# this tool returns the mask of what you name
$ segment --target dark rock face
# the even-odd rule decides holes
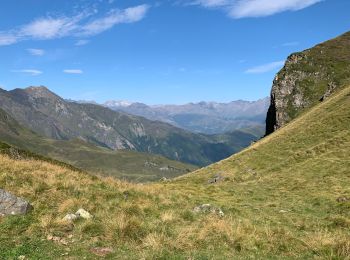
[[[270,106],[268,110],[266,121],[266,135],[270,134],[283,126],[295,118],[308,109],[330,97],[332,94],[350,83],[350,31],[336,38],[299,53],[295,53],[289,56],[284,67],[276,76],[273,82],[271,93]]]
[[[267,135],[275,131],[277,121],[276,120],[276,108],[274,98],[271,94],[271,103],[267,113],[266,122],[266,133]]]
[[[15,196],[9,193],[4,190],[0,189],[0,216],[15,215],[22,215],[26,214],[33,209],[33,208],[28,202],[21,198]]]

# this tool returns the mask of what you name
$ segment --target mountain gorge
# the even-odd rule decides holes
[[[191,133],[166,123],[151,121],[142,117],[134,116],[121,112],[113,111],[107,108],[93,104],[84,104],[66,101],[44,87],[30,87],[25,89],[17,89],[10,91],[0,90],[0,107],[20,124],[42,136],[58,140],[66,140],[78,139],[111,150],[129,150],[161,155],[170,159],[201,166],[223,159],[242,149],[258,138],[256,133],[245,131],[235,131],[222,135],[207,135]]]

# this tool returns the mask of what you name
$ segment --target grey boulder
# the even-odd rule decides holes
[[[25,200],[14,195],[9,193],[2,189],[0,189],[0,216],[17,215],[22,215],[26,214],[34,208],[26,201]]]

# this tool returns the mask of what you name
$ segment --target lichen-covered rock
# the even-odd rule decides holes
[[[28,202],[21,198],[17,197],[14,195],[9,193],[2,189],[0,189],[0,216],[15,215],[22,215],[27,214],[30,210],[34,209],[33,208]]]
[[[72,222],[80,218],[86,219],[90,219],[93,218],[93,215],[92,215],[87,211],[81,208],[74,214],[70,213],[66,215],[63,219],[63,221]]]
[[[270,106],[267,114],[266,125],[266,134],[268,135],[286,124],[308,109],[326,99],[339,89],[350,84],[350,31],[336,38],[299,53],[295,53],[289,56],[284,67],[276,76],[273,82],[271,93]]]
[[[92,253],[98,256],[104,257],[109,254],[113,253],[115,251],[111,248],[103,247],[95,247],[90,250],[91,252]]]
[[[67,214],[63,219],[65,221],[73,221],[77,219],[79,217],[75,214],[69,213],[71,214]]]
[[[219,215],[220,217],[224,217],[224,213],[220,208],[213,206],[210,204],[201,204],[203,205],[196,206],[193,210],[194,213],[211,213]]]
[[[224,178],[219,174],[216,175],[212,178],[208,180],[208,184],[215,184],[221,182]]]
[[[94,217],[90,214],[90,213],[83,209],[79,209],[75,214],[78,218],[79,217],[86,219],[90,219]]]

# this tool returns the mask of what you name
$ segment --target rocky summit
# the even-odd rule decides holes
[[[350,83],[350,31],[336,38],[325,42],[302,52],[291,54],[288,58],[283,69],[277,74],[273,82],[271,93],[271,101],[266,120],[266,134],[269,134],[280,128],[311,107],[325,100],[333,93]]]

